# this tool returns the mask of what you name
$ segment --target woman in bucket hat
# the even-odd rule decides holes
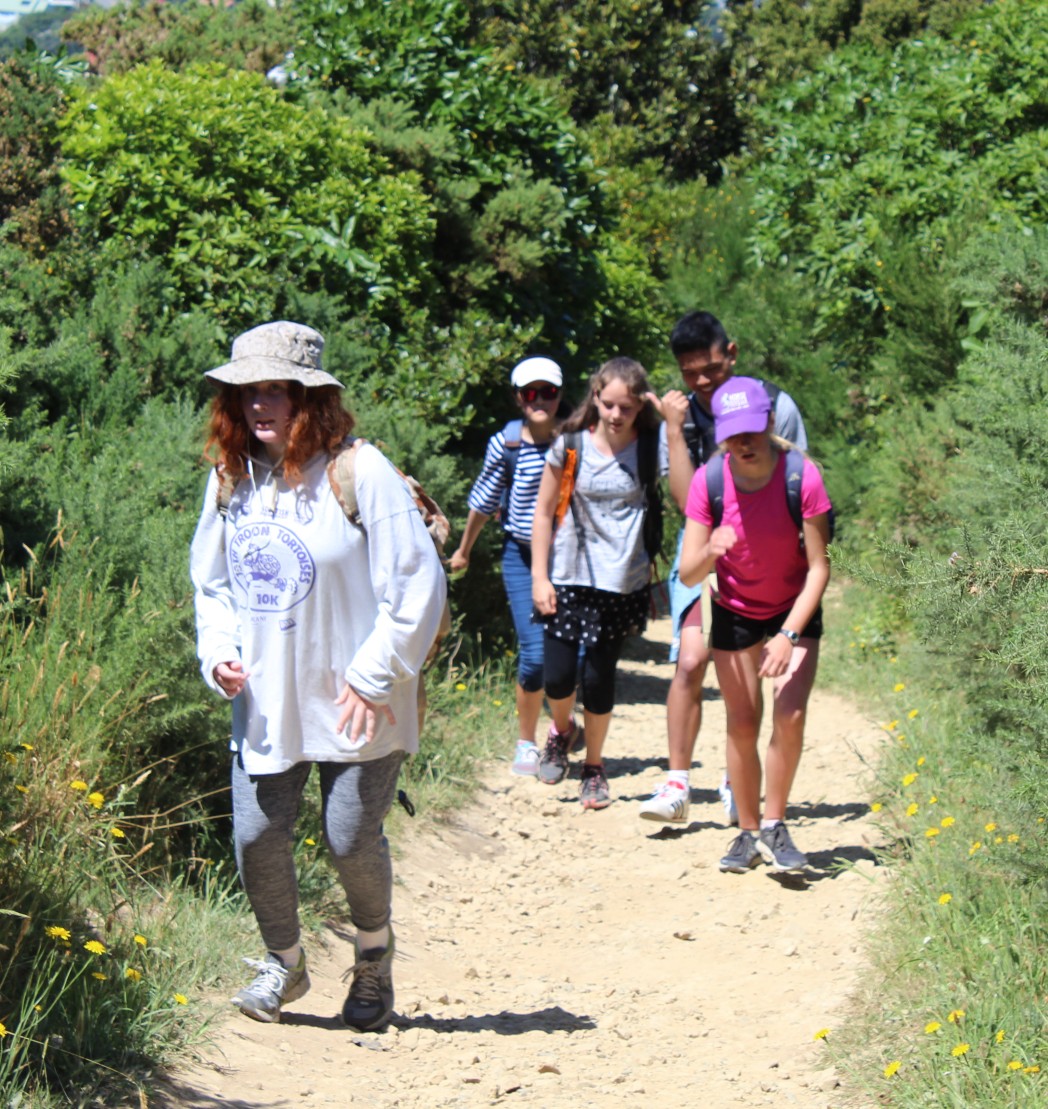
[[[319,770],[324,835],[357,931],[353,981],[341,1012],[345,1023],[362,1031],[385,1027],[392,1011],[391,861],[382,825],[393,799],[401,762],[418,747],[417,685],[424,660],[438,628],[446,586],[439,557],[403,480],[377,449],[365,443],[356,449],[355,475],[360,524],[350,523],[332,488],[325,469],[352,431],[353,417],[342,407],[340,382],[322,368],[323,337],[303,324],[273,321],[246,332],[234,340],[231,361],[205,374],[219,388],[212,403],[208,452],[214,463],[191,551],[199,657],[206,684],[232,703],[232,793],[235,850],[239,872],[267,951],[263,960],[247,959],[257,976],[231,1000],[245,1014],[259,1021],[279,1022],[281,1006],[302,996],[310,988],[300,936],[292,835],[302,793],[313,763]]]
[[[718,589],[712,604],[711,648],[727,716],[727,766],[739,815],[740,830],[720,864],[721,871],[743,873],[763,859],[779,871],[803,871],[809,860],[794,845],[784,822],[789,792],[800,761],[807,704],[816,673],[822,625],[821,600],[831,573],[827,556],[830,503],[817,466],[805,457],[801,474],[801,535],[785,494],[789,444],[773,435],[771,402],[761,381],[735,376],[715,390],[711,402],[716,440],[723,452],[723,501],[719,506],[711,504],[707,472],[712,460],[695,474],[688,497],[679,575],[686,585],[695,585],[716,568]],[[762,678],[773,679],[773,731],[767,752],[764,811],[760,810],[762,770],[757,745],[762,709]]]
[[[549,357],[531,356],[516,364],[509,376],[516,404],[522,415],[489,438],[481,471],[468,496],[469,513],[459,546],[448,561],[452,573],[468,570],[472,549],[488,519],[499,512],[504,535],[502,555],[502,576],[518,643],[516,699],[518,734],[510,773],[533,777],[539,772],[540,753],[535,739],[543,702],[544,626],[532,620],[531,551],[532,523],[547,452],[559,428],[558,414],[563,402],[563,375],[560,366]],[[581,731],[572,719],[573,744]]]

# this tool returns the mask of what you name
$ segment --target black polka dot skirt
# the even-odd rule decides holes
[[[629,594],[621,594],[584,586],[556,586],[557,612],[551,616],[542,616],[536,612],[532,618],[544,624],[550,635],[562,640],[594,645],[644,632],[650,608],[650,586]]]

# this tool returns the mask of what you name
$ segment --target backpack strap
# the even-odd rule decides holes
[[[702,406],[692,392],[688,397],[688,415],[684,427],[684,437],[693,464],[697,470],[716,453],[716,442],[714,432],[714,419]]]
[[[355,465],[357,449],[368,440],[361,438],[356,438],[346,441],[342,450],[332,458],[327,467],[327,475],[333,492],[347,519],[355,525],[363,529],[355,486]]]
[[[705,465],[705,479],[710,510],[713,518],[712,528],[720,526],[723,513],[724,491],[724,466],[725,456],[723,452],[718,452],[708,459]]]
[[[786,469],[785,473],[786,497],[791,517],[799,530],[803,531],[803,517],[801,500],[804,463],[804,455],[798,450],[790,449],[786,454]]]
[[[570,507],[576,527],[576,531],[581,545],[583,541],[582,530],[579,526],[573,503],[573,493],[581,458],[583,435],[582,431],[564,432],[565,448],[565,459],[554,519],[554,528],[559,525]]]
[[[659,436],[657,430],[639,433],[637,445],[638,459],[638,479],[645,493],[645,517],[643,526],[645,547],[649,560],[653,561],[661,552],[663,533],[663,507],[658,485],[658,470]]]
[[[222,463],[217,464],[218,485],[216,492],[216,506],[218,513],[223,519],[227,518],[232,497],[237,482],[230,476],[227,469]]]
[[[508,514],[510,495],[521,446],[524,423],[523,419],[515,419],[508,422],[503,429],[502,461],[503,469],[503,488],[500,500],[500,516],[505,527]]]

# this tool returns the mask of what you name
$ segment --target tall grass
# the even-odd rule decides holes
[[[883,723],[886,751],[876,770],[872,800],[887,846],[883,859],[892,876],[884,888],[885,908],[869,946],[870,967],[849,1020],[826,1036],[827,1050],[860,1091],[855,1103],[914,1107],[1036,1107],[1048,1103],[1043,1066],[1048,1068],[1048,895],[1045,815],[1028,803],[1022,762],[1007,744],[972,726],[965,688],[952,687],[937,652],[914,642],[886,618],[892,606],[882,595],[855,586],[847,591],[843,611],[850,633],[826,662],[824,673],[830,682],[861,697]]]

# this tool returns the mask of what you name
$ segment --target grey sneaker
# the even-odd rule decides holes
[[[535,743],[519,739],[516,745],[514,757],[511,767],[511,774],[518,776],[529,776],[533,777],[537,774],[540,757],[539,749]]]
[[[730,844],[728,852],[720,861],[720,868],[721,872],[746,873],[755,865],[761,861],[761,852],[759,848],[757,839],[750,830],[742,830]]]
[[[580,789],[580,801],[584,809],[602,809],[608,807],[611,803],[610,791],[603,765],[597,766],[585,764],[582,771],[582,779]]]
[[[245,1015],[261,1022],[276,1023],[280,1020],[281,1005],[301,997],[311,988],[303,951],[295,967],[287,968],[277,955],[269,952],[264,961],[245,957],[243,961],[258,972],[256,977],[250,984],[239,991],[231,1000]]]
[[[559,783],[567,774],[569,766],[569,749],[574,738],[577,727],[563,734],[556,732],[555,727],[551,725],[546,744],[538,765],[538,779],[543,783],[553,785]]]
[[[760,830],[758,848],[765,861],[769,863],[774,870],[782,872],[803,871],[808,865],[808,857],[796,848],[784,823],[780,821],[771,828]]]
[[[363,1032],[383,1030],[388,1024],[393,1011],[394,997],[391,969],[395,951],[395,941],[391,928],[388,946],[381,948],[372,948],[362,952],[357,948],[355,965],[346,976],[352,975],[352,982],[341,1012],[342,1020],[346,1025]]]

